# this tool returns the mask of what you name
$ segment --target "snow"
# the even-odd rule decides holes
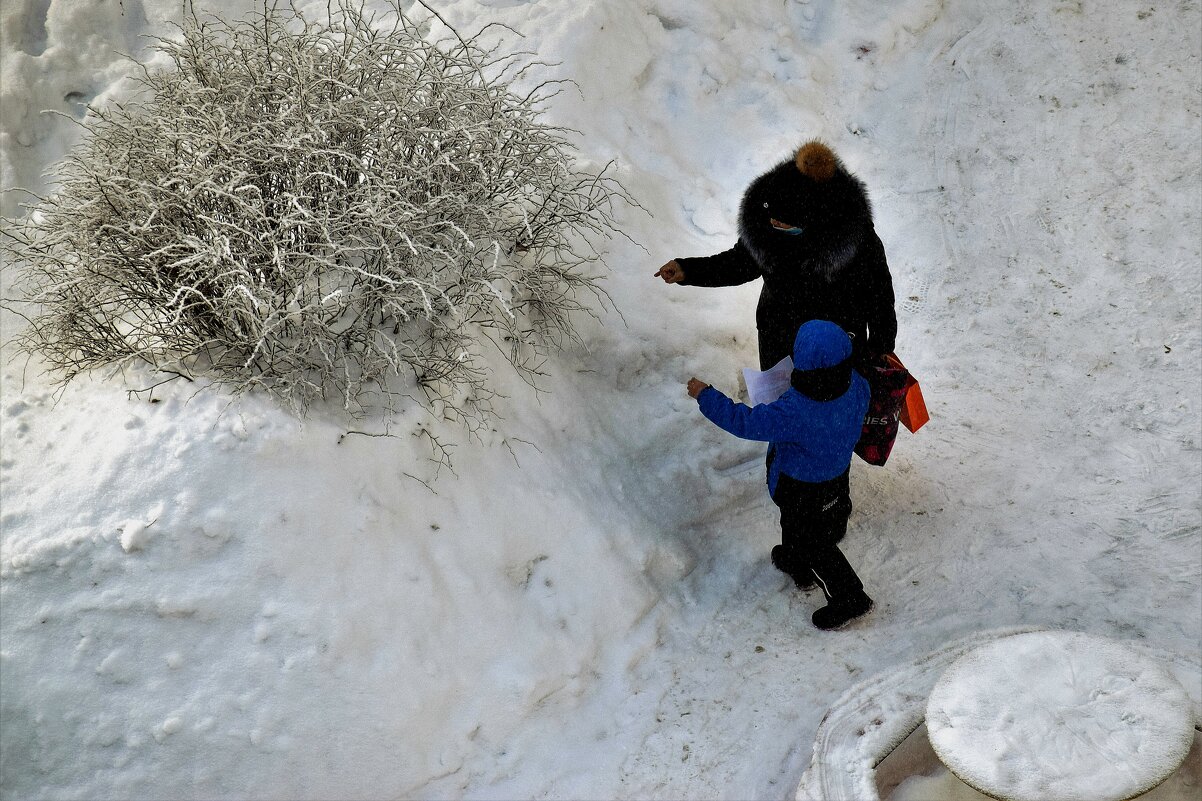
[[[880,798],[882,779],[886,793],[896,785],[890,770],[897,761],[903,761],[900,772],[905,775],[922,765],[920,760],[907,753],[913,744],[913,732],[921,730],[927,699],[936,680],[952,662],[975,647],[1025,630],[1005,628],[973,633],[890,666],[853,684],[834,701],[824,716],[815,735],[811,764],[802,777],[796,796],[799,801],[871,801]]]
[[[968,652],[948,668],[930,693],[925,720],[933,747],[950,770],[970,785],[995,797],[1026,801],[1046,798],[1121,801],[1151,789],[1172,774],[1184,760],[1194,740],[1194,718],[1187,692],[1167,670],[1121,643],[1101,637],[1065,632],[1037,632],[1006,638]]]
[[[990,801],[990,796],[983,795],[962,782],[944,767],[938,767],[923,774],[915,775],[903,782],[887,801]],[[1192,801],[1197,798],[1197,789],[1202,778],[1202,749],[1196,744],[1185,764],[1164,782],[1148,792],[1135,797],[1130,801]]]
[[[1055,628],[1150,644],[1196,664],[1202,659],[1202,358],[1202,167],[1200,159],[1202,12],[1194,0],[1160,4],[1045,2],[606,0],[446,0],[438,10],[465,31],[500,21],[525,34],[518,43],[580,86],[555,98],[551,118],[579,130],[583,157],[599,165],[616,156],[624,184],[654,216],[622,212],[634,244],[614,242],[608,286],[620,313],[582,322],[586,344],[553,360],[541,395],[499,369],[502,420],[475,440],[447,425],[434,430],[453,450],[455,474],[436,470],[415,409],[384,432],[321,408],[301,422],[261,396],[231,399],[202,385],[176,382],[130,396],[156,377],[93,375],[57,393],[37,365],[4,353],[0,393],[0,796],[19,798],[790,798],[799,785],[826,712],[859,681],[990,630]],[[839,633],[816,632],[807,621],[817,603],[767,563],[777,518],[762,486],[762,450],[706,426],[683,389],[690,374],[733,392],[740,368],[755,363],[754,285],[721,290],[666,286],[651,276],[669,258],[715,252],[733,244],[740,193],[750,180],[809,137],[825,138],[868,185],[898,291],[899,355],[920,379],[933,420],[916,436],[903,432],[886,469],[854,465],[847,552],[878,605],[864,621]],[[13,0],[2,5],[0,179],[5,187],[45,188],[39,176],[79,135],[68,115],[122,97],[120,51],[147,58],[144,32],[164,34],[181,9],[177,0]],[[1202,695],[1197,672],[1184,672],[1187,691]],[[209,6],[241,15],[244,4],[221,0]],[[4,212],[17,212],[18,193],[4,194]]]
[[[798,801],[974,801],[987,797],[966,785],[947,769],[933,750],[925,721],[932,690],[953,665],[975,652],[996,646],[1004,651],[1006,642],[1032,634],[1060,637],[1082,637],[1075,633],[1009,627],[975,632],[892,665],[852,685],[829,707],[815,734],[811,764],[802,777],[796,796]],[[1185,699],[1186,715],[1192,726],[1202,730],[1202,666],[1196,656],[1172,652],[1130,640],[1122,644],[1135,659],[1167,672],[1191,694]],[[1185,801],[1195,796],[1194,790],[1202,780],[1202,734],[1194,733],[1194,747],[1179,770],[1139,801]]]

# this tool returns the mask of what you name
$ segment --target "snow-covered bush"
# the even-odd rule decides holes
[[[335,395],[350,413],[394,409],[397,396],[419,387],[428,405],[453,418],[477,422],[489,416],[491,389],[482,350],[496,345],[526,380],[534,381],[549,350],[574,337],[572,314],[605,306],[598,243],[614,234],[613,202],[633,202],[607,172],[575,167],[570,131],[544,122],[541,113],[555,80],[519,95],[539,63],[484,45],[482,35],[431,40],[429,23],[404,15],[398,3],[378,18],[345,1],[316,21],[291,8],[267,8],[241,22],[188,18],[180,36],[155,44],[174,66],[137,73],[138,92],[129,103],[90,111],[82,143],[54,168],[55,192],[32,203],[28,217],[5,221],[6,247],[29,323],[16,340],[23,349],[39,353],[65,381],[92,367],[143,362],[168,373],[208,376],[238,391],[261,385],[303,410],[313,399]]]

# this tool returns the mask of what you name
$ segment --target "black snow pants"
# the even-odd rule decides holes
[[[846,472],[836,478],[820,483],[802,482],[783,474],[779,477],[773,500],[780,509],[782,544],[789,559],[798,571],[812,570],[827,598],[840,598],[863,591],[863,584],[837,545],[844,535],[851,510],[848,479],[850,475]]]

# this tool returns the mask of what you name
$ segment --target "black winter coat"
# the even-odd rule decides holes
[[[740,238],[733,248],[713,256],[676,259],[685,274],[682,284],[711,287],[737,285],[762,277],[764,281],[756,313],[761,369],[768,369],[790,353],[799,327],[808,320],[823,319],[837,323],[853,337],[853,359],[860,364],[894,350],[897,330],[892,281],[882,243],[874,230],[869,202],[862,183],[841,167],[833,178],[807,192],[803,202],[792,189],[797,182],[797,167],[789,160],[754,181],[743,197],[740,214]],[[803,228],[798,236],[773,229],[768,219],[773,218]]]

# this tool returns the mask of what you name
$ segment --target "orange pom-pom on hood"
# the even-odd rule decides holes
[[[830,148],[819,140],[812,140],[801,146],[796,153],[794,162],[799,172],[804,175],[819,183],[828,181],[833,177],[839,165],[838,159]]]

